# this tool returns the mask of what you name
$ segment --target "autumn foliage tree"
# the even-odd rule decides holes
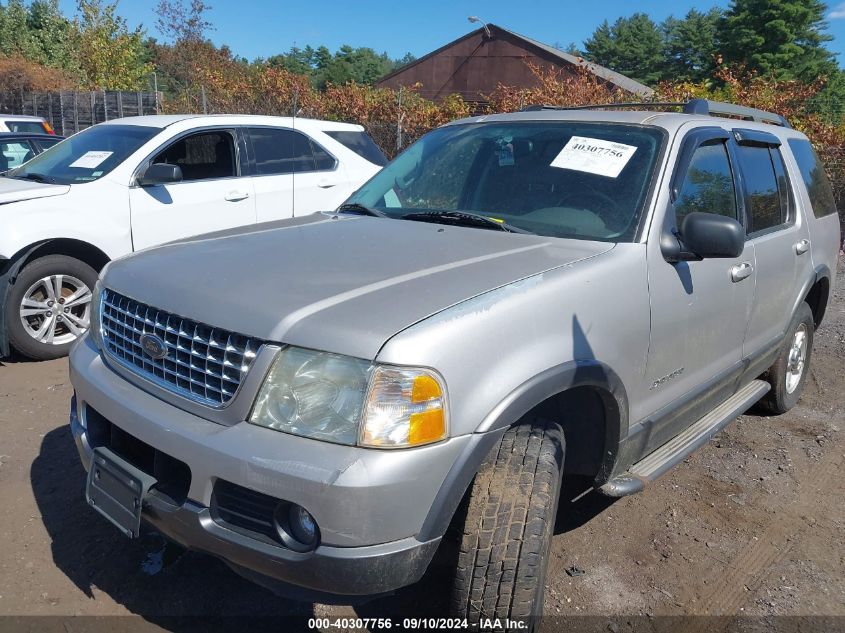
[[[130,30],[125,20],[117,14],[117,2],[109,3],[102,0],[79,0],[78,5],[79,14],[74,23],[77,31],[75,41],[82,78],[82,86],[91,89],[132,90],[139,88],[153,69],[151,65],[144,62],[144,53],[141,29]]]

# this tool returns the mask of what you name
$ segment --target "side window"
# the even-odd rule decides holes
[[[710,213],[737,218],[735,188],[726,146],[722,139],[699,146],[695,151],[675,203],[676,226],[680,227],[683,219],[689,212],[699,212]]]
[[[817,155],[809,141],[801,139],[790,139],[788,143],[797,163],[808,192],[815,217],[822,217],[837,213],[836,203],[829,179]]]
[[[58,138],[42,138],[35,141],[36,145],[40,146],[41,151],[44,151],[49,148],[52,147],[64,139]]]
[[[249,132],[255,157],[256,171],[257,175],[267,175],[311,172],[332,169],[335,163],[335,159],[303,133],[294,130],[275,128],[250,128]]]
[[[24,141],[9,141],[0,143],[0,172],[17,167],[29,160],[34,156],[34,152],[28,142]]]
[[[312,139],[311,144],[313,149],[315,162],[315,167],[316,171],[324,171],[333,169],[336,163],[336,159]]]
[[[747,196],[749,220],[747,232],[750,235],[785,224],[788,218],[788,197],[786,179],[779,151],[772,152],[768,146],[758,145],[739,145],[738,150],[739,164],[742,171]]]
[[[225,131],[208,131],[187,136],[177,141],[160,153],[153,159],[153,163],[165,163],[179,165],[185,181],[190,181],[230,177],[237,175],[234,142],[233,136]]]

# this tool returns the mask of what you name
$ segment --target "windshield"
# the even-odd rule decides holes
[[[444,127],[429,133],[394,160],[347,201],[391,217],[415,219],[442,215],[445,220],[459,212],[479,215],[512,230],[551,236],[607,241],[632,241],[664,134],[657,128],[618,124],[552,121],[530,122],[476,123]],[[473,226],[485,227],[483,221]]]
[[[7,177],[59,184],[72,184],[93,181],[110,172],[147,141],[160,132],[160,128],[125,125],[99,125],[87,129],[49,148],[25,164],[6,173]]]

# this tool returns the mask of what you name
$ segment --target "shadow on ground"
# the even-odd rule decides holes
[[[136,540],[128,540],[114,527],[88,507],[84,499],[85,472],[79,460],[69,427],[63,426],[46,434],[30,472],[33,493],[51,541],[51,550],[54,563],[83,593],[94,599],[104,593],[131,612],[167,629],[178,630],[192,629],[209,630],[208,622],[198,622],[195,617],[214,618],[238,616],[275,621],[275,630],[281,630],[277,618],[284,616],[287,630],[306,627],[308,618],[314,614],[313,604],[285,600],[239,577],[220,561],[210,556],[183,550],[172,544],[165,547],[163,539],[151,532]]]
[[[62,426],[45,435],[30,472],[33,493],[51,541],[51,553],[55,564],[87,597],[95,599],[103,593],[132,613],[166,629],[175,630],[209,630],[223,618],[249,617],[252,630],[263,629],[262,623],[278,631],[281,617],[284,621],[284,630],[306,629],[308,618],[315,616],[314,605],[282,598],[241,578],[220,561],[208,555],[187,551],[166,542],[156,533],[148,533],[138,540],[129,540],[86,505],[84,498],[85,472],[79,460],[69,427]],[[451,570],[456,561],[458,548],[450,545],[441,547],[425,578],[417,585],[398,591],[395,595],[356,606],[353,610],[361,617],[441,616],[447,613]],[[556,529],[557,535],[575,529],[608,507],[612,501],[592,492],[574,503],[562,502]],[[585,488],[582,481],[573,480],[563,488],[566,500]],[[197,616],[213,620],[198,620]]]

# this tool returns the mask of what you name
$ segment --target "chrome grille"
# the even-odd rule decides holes
[[[155,308],[126,297],[106,288],[101,294],[100,321],[104,347],[109,355],[137,374],[173,392],[212,407],[222,407],[232,399],[246,375],[262,342],[251,338],[190,320]],[[145,334],[153,334],[164,342],[168,353],[163,359],[155,359],[144,352],[139,339]]]

